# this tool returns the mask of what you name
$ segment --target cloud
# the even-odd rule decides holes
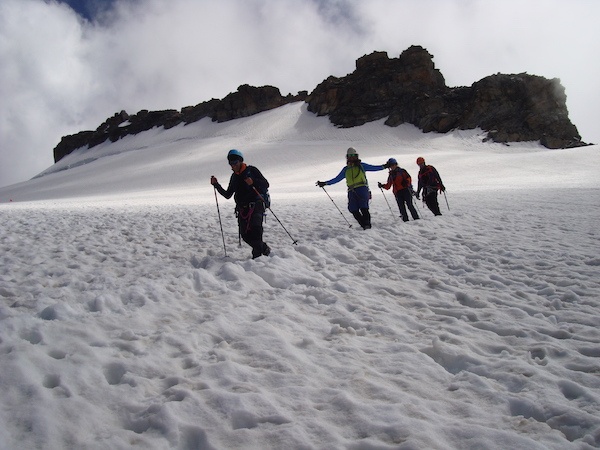
[[[585,140],[600,142],[595,106],[600,100],[597,80],[600,74],[599,52],[600,38],[594,18],[600,13],[600,4],[592,0],[543,0],[491,2],[483,0],[227,0],[117,0],[92,21],[85,20],[64,4],[41,0],[0,0],[0,186],[26,180],[52,165],[52,150],[64,135],[97,127],[104,119],[123,109],[133,114],[141,109],[176,109],[227,95],[242,84],[275,85],[285,94],[312,89],[329,75],[343,76],[353,71],[356,59],[377,49],[395,57],[412,44],[426,46],[449,86],[468,85],[490,74],[525,72],[560,79],[567,92],[570,115]]]

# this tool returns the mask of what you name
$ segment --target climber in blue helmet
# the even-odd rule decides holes
[[[263,216],[266,208],[265,199],[268,195],[269,183],[259,170],[255,167],[244,163],[243,153],[236,149],[231,149],[226,156],[233,173],[230,178],[228,189],[224,189],[219,183],[215,176],[211,176],[210,182],[221,195],[228,199],[234,196],[240,236],[252,249],[252,259],[257,258],[263,255],[270,255],[271,248],[263,240]]]

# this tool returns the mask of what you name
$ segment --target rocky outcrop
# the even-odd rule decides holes
[[[63,137],[60,142],[54,149],[54,157],[55,163],[76,149],[87,146],[91,148],[109,140],[114,142],[125,136],[139,133],[157,127],[171,128],[182,123],[188,124],[206,117],[218,122],[222,122],[238,118],[249,116],[281,106],[288,103],[305,100],[308,94],[305,90],[294,96],[290,95],[283,97],[277,88],[271,86],[257,87],[242,84],[237,92],[228,94],[223,100],[213,99],[194,106],[183,107],[181,111],[174,110],[154,111],[143,110],[131,116],[124,111],[117,113],[105,121],[94,131],[84,131],[76,134]]]
[[[413,124],[425,132],[445,133],[454,129],[481,129],[487,132],[487,139],[497,142],[539,141],[548,148],[566,148],[584,145],[576,127],[569,121],[565,92],[558,79],[550,79],[528,74],[499,74],[486,77],[468,87],[448,87],[441,72],[435,68],[432,56],[421,46],[411,46],[397,58],[389,58],[386,52],[377,52],[358,58],[354,72],[340,78],[331,76],[318,85],[312,92],[302,91],[295,95],[282,96],[278,88],[270,86],[254,87],[244,84],[221,100],[214,99],[178,110],[152,111],[143,110],[130,116],[124,110],[108,119],[94,131],[86,131],[63,137],[54,150],[55,163],[75,149],[86,146],[93,147],[108,140],[114,142],[127,135],[136,134],[155,127],[171,128],[182,123],[189,124],[206,117],[218,122],[222,122],[249,116],[293,102],[307,101],[309,111],[321,116],[328,116],[331,122],[340,127],[353,127],[385,118],[385,124],[392,127],[405,123]]]
[[[308,110],[319,115],[328,115],[332,123],[344,127],[355,127],[371,121],[389,117],[385,124],[393,126],[407,122],[419,126],[419,118],[427,114],[428,110],[436,107],[440,97],[448,90],[442,75],[434,66],[430,55],[420,47],[411,47],[397,59],[389,59],[386,52],[376,52],[358,59],[355,72],[343,78],[330,77],[316,87],[307,99]]]
[[[569,119],[566,104],[565,90],[558,79],[547,79],[543,77],[525,74],[505,75],[498,74],[487,77],[473,84],[470,95],[457,121],[457,129],[472,129],[478,127],[488,132],[488,137],[496,142],[535,141],[539,140],[541,144],[549,148],[566,148],[584,145],[576,127]]]
[[[343,78],[330,77],[317,86],[307,99],[308,109],[318,115],[328,115],[332,123],[342,127],[350,127],[385,118],[385,125],[397,126],[403,123],[413,124],[425,132],[437,132],[444,133],[454,129],[471,129],[480,128],[487,132],[487,139],[497,142],[539,141],[545,146],[551,148],[566,148],[584,145],[576,128],[569,120],[564,89],[558,80],[525,74],[488,76],[469,87],[450,88],[446,86],[443,76],[434,66],[431,55],[422,47],[412,46],[401,54],[399,58],[389,58],[385,52],[376,52],[358,59],[355,71]]]

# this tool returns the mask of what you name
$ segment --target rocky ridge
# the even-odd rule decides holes
[[[293,102],[304,101],[308,104],[308,110],[320,116],[328,116],[331,122],[340,127],[355,127],[371,121],[386,118],[385,124],[392,127],[408,122],[427,132],[445,133],[455,129],[481,129],[487,132],[486,140],[505,143],[525,141],[538,141],[548,148],[568,148],[586,145],[568,116],[565,91],[559,80],[526,74],[499,74],[488,76],[467,87],[447,87],[442,73],[435,68],[432,55],[421,46],[411,46],[397,58],[389,58],[386,52],[375,52],[357,59],[355,71],[342,78],[330,76],[316,87],[312,92],[302,91],[295,95],[282,96],[278,88],[271,86],[255,87],[244,84],[221,100],[214,99],[178,110],[151,111],[143,110],[132,116],[123,111],[109,118],[94,131],[85,131],[63,137],[54,150],[55,163],[75,149],[86,146],[91,148],[108,140],[114,142],[127,135],[135,134],[157,127],[171,128],[182,123],[188,124],[207,117],[218,123],[252,115]]]

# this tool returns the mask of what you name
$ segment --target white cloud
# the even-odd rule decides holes
[[[0,186],[28,179],[52,164],[52,150],[62,136],[98,126],[102,121],[123,108],[132,114],[141,109],[176,109],[229,94],[241,84],[274,85],[285,94],[312,89],[329,75],[342,76],[353,71],[356,59],[377,49],[395,57],[412,44],[426,46],[449,86],[468,85],[492,73],[526,72],[561,80],[566,89],[571,118],[586,141],[600,142],[595,105],[600,101],[599,74],[600,33],[595,21],[600,12],[600,3],[590,0],[544,0],[492,2],[487,1],[381,0],[314,1],[292,0],[171,0],[119,0],[107,14],[92,23],[83,21],[67,6],[41,0],[0,0]]]

